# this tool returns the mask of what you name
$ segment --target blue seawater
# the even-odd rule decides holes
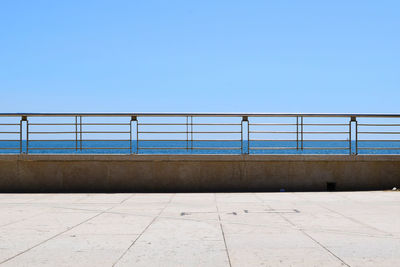
[[[37,154],[138,154],[243,154],[249,153],[250,154],[350,154],[349,145],[351,144],[347,141],[304,141],[302,150],[300,142],[292,141],[205,141],[138,141],[130,141],[82,141],[82,143],[73,141],[30,141],[27,148],[27,141],[0,141],[0,154],[16,154],[20,153]],[[398,141],[364,141],[358,143],[358,154],[400,154],[400,140]],[[351,147],[351,153],[356,153],[356,143],[352,140]]]

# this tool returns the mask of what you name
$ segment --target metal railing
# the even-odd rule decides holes
[[[67,113],[1,113],[0,118],[0,153],[88,153],[155,154],[159,153],[170,154],[182,153],[199,154],[209,153],[220,154],[364,154],[400,154],[400,114],[284,114],[196,113],[81,113],[77,114]]]

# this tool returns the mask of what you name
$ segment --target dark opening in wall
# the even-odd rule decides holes
[[[334,182],[327,182],[327,189],[325,190],[330,191],[335,191],[336,189],[336,183]]]

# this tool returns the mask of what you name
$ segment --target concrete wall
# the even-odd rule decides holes
[[[400,155],[389,156],[373,155],[353,156],[339,155],[0,155],[0,192],[184,192],[229,191],[278,191],[283,188],[287,191],[326,191],[328,181],[336,183],[336,190],[366,190],[389,189],[395,186],[400,187]]]

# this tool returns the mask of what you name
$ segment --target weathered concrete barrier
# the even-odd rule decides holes
[[[360,155],[356,156],[344,155],[0,155],[0,192],[181,192],[248,191],[300,191],[351,190],[371,190],[390,189],[395,186],[400,187],[400,155]]]

